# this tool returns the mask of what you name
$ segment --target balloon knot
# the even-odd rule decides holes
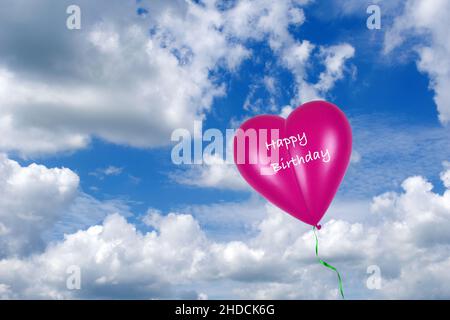
[[[320,230],[321,229],[321,225],[319,224],[317,225],[316,226],[317,230]]]

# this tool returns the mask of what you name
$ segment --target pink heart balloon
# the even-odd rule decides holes
[[[320,228],[319,223],[332,201],[344,176],[350,160],[352,145],[352,136],[350,124],[342,111],[332,104],[324,101],[313,101],[305,104],[294,110],[286,120],[282,117],[270,115],[257,116],[244,122],[236,134],[234,141],[234,160],[240,173],[251,186],[268,200],[283,210],[304,222]]]

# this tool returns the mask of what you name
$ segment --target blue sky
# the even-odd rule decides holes
[[[352,124],[354,139],[354,157],[337,197],[324,220],[324,255],[344,270],[350,298],[449,298],[450,291],[445,284],[434,290],[434,283],[450,260],[447,251],[450,241],[445,235],[450,228],[450,204],[445,161],[450,159],[449,127],[450,101],[445,93],[450,89],[450,62],[443,58],[450,48],[450,41],[442,30],[448,29],[448,4],[444,1],[310,1],[230,1],[225,10],[219,1],[98,2],[95,6],[81,0],[82,30],[66,30],[65,25],[67,1],[55,5],[43,0],[31,5],[35,10],[20,22],[7,18],[0,20],[0,83],[6,90],[0,92],[0,151],[3,155],[0,186],[13,201],[0,200],[0,258],[6,267],[16,257],[21,265],[7,272],[0,267],[0,298],[34,297],[94,298],[109,297],[164,298],[194,297],[227,298],[338,298],[333,277],[312,263],[312,235],[307,227],[283,214],[248,189],[230,165],[179,166],[172,163],[170,133],[177,128],[189,128],[195,119],[204,118],[203,129],[216,128],[224,132],[250,117],[262,113],[280,114],[313,98],[327,99],[342,108]],[[77,292],[64,289],[64,268],[58,269],[61,279],[52,279],[40,289],[30,282],[14,280],[14,274],[34,267],[37,278],[50,266],[41,260],[57,261],[67,253],[82,270],[83,288]],[[379,264],[387,284],[379,290],[370,290],[365,287],[366,267]],[[382,30],[369,30],[366,26],[368,4],[378,3],[382,14]],[[434,268],[436,274],[404,278],[412,259],[426,263],[413,268]],[[22,14],[25,1],[5,1],[0,17]],[[141,251],[132,258],[121,256],[128,238],[134,238]],[[123,248],[108,250],[108,235],[115,230]],[[172,274],[169,258],[163,252],[174,252],[181,276]],[[394,239],[407,254],[391,258],[390,240]],[[187,232],[185,241],[196,244],[181,250],[174,234]],[[83,244],[92,249],[92,258],[75,258]],[[414,290],[422,280],[431,283],[425,297]],[[118,264],[114,271],[99,262],[105,254]],[[35,218],[38,226],[19,226],[25,214]],[[199,252],[204,252],[198,266],[182,267]],[[153,271],[153,258],[168,268],[166,274]],[[431,259],[420,249],[437,247],[439,254]],[[284,252],[285,265],[269,254],[271,250]],[[124,275],[132,270],[142,277],[142,282]],[[313,287],[310,294],[298,294],[296,289]],[[37,188],[13,184],[15,178]],[[270,231],[280,238],[270,245]],[[146,251],[155,240],[156,252]],[[48,193],[38,185],[48,183]],[[433,232],[433,223],[442,228]],[[202,259],[211,267],[204,269]],[[333,249],[333,242],[343,241]],[[405,231],[405,237],[396,234]]]
[[[335,88],[327,95],[328,99],[341,107],[350,119],[361,125],[375,125],[380,128],[394,126],[422,130],[432,128],[441,129],[433,99],[433,93],[428,87],[429,78],[417,71],[415,60],[399,61],[393,57],[379,59],[383,38],[382,31],[371,30],[364,28],[367,15],[338,18],[332,21],[320,17],[323,6],[316,3],[307,8],[312,14],[301,27],[291,29],[293,36],[323,45],[345,42],[351,42],[357,53],[349,64],[358,69],[354,80],[349,75],[337,83]],[[95,138],[88,148],[72,153],[37,158],[47,167],[65,167],[72,168],[81,176],[81,185],[84,191],[101,198],[124,198],[136,203],[137,208],[157,207],[163,210],[170,210],[188,204],[242,199],[241,192],[234,192],[203,189],[201,193],[191,187],[179,185],[167,179],[168,174],[177,167],[170,162],[171,147],[151,149],[136,149],[109,143]],[[264,42],[256,42],[249,45],[253,53],[252,59],[246,60],[237,72],[231,74],[223,71],[219,71],[220,77],[225,79],[227,86],[227,95],[215,101],[203,124],[204,130],[211,128],[220,128],[224,133],[226,128],[232,128],[231,120],[249,117],[258,113],[245,111],[243,107],[251,85],[260,86],[252,100],[265,99],[262,106],[268,109],[270,95],[261,82],[264,76],[273,75],[277,82],[278,95],[274,96],[277,107],[288,105],[294,94],[292,76],[289,71],[277,64],[277,58]],[[117,176],[107,177],[101,180],[91,174],[98,169],[105,169],[111,166],[123,168],[123,172]],[[324,67],[313,63],[308,71],[308,77],[313,82]],[[408,155],[400,153],[400,158],[395,160],[405,169],[404,176],[391,176],[400,180],[410,174],[402,160]],[[360,128],[362,132],[355,131],[356,146],[363,143],[364,128]],[[437,156],[438,164],[448,158],[448,153]],[[431,171],[419,172],[432,174],[436,170],[435,163]],[[364,162],[372,163],[376,160],[364,157]],[[407,135],[421,135],[421,132],[408,132]],[[92,193],[91,187],[100,188],[99,192]],[[381,184],[382,191],[388,186]],[[269,68],[264,67],[268,63],[272,64]],[[32,163],[34,159],[24,163]],[[135,182],[132,177],[139,178]],[[371,196],[370,190],[366,195]]]
[[[392,56],[380,59],[383,37],[383,32],[364,28],[367,15],[363,14],[335,19],[321,18],[323,6],[317,3],[307,8],[311,15],[302,26],[291,30],[294,37],[323,45],[345,42],[352,43],[357,53],[349,64],[357,70],[354,80],[350,75],[338,82],[333,90],[326,95],[328,99],[341,107],[350,119],[359,126],[360,131],[355,131],[355,144],[366,144],[364,126],[376,127],[380,131],[395,126],[405,130],[405,135],[413,139],[413,135],[421,136],[420,130],[441,129],[433,99],[433,93],[428,87],[429,78],[417,71],[415,60],[401,61]],[[95,139],[88,147],[74,153],[39,158],[40,162],[49,167],[71,167],[80,175],[82,187],[84,191],[102,199],[119,198],[130,201],[130,206],[144,213],[148,207],[155,207],[165,211],[175,210],[186,205],[238,200],[248,197],[240,191],[197,189],[175,183],[168,178],[168,174],[178,168],[170,162],[171,147],[141,150],[108,143],[100,139]],[[269,108],[269,99],[273,97],[277,107],[288,105],[294,93],[291,73],[277,63],[277,58],[264,41],[249,44],[253,54],[251,59],[245,61],[237,72],[218,71],[227,85],[227,96],[218,98],[214,103],[203,124],[204,129],[217,128],[223,131],[232,127],[231,120],[249,117],[258,113],[245,111],[243,107],[252,85],[259,86],[253,100],[262,99],[263,108]],[[429,168],[421,168],[420,172],[410,172],[404,159],[409,158],[410,149],[398,154],[393,165],[400,166],[403,172],[393,172],[387,179],[401,181],[411,174],[433,175],[437,180],[440,163],[448,158],[449,154],[443,149]],[[99,169],[105,169],[112,166],[124,169],[118,176],[105,177],[101,180],[91,174]],[[274,98],[261,83],[262,78],[268,75],[274,76],[277,82],[277,93]],[[385,172],[382,163],[376,163],[383,153],[365,157],[361,166],[368,165],[373,169]],[[324,67],[313,62],[308,71],[308,79],[315,80]],[[366,192],[356,192],[357,196],[372,196],[374,192],[372,188]],[[377,192],[393,185],[380,184]],[[367,177],[358,176],[362,184],[367,184]],[[349,189],[349,196],[353,195]],[[269,68],[264,65],[271,64]]]

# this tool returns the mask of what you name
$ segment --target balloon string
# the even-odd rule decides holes
[[[316,243],[315,248],[315,250],[316,256],[319,262],[320,263],[324,266],[336,272],[338,278],[339,288],[340,293],[343,299],[345,300],[345,296],[344,296],[342,280],[340,274],[337,269],[333,266],[329,264],[321,259],[320,258],[318,254],[318,239],[316,233],[316,228],[314,225],[313,230],[313,231],[315,238]]]

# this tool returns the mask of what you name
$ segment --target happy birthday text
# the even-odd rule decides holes
[[[306,154],[301,156],[297,155],[293,156],[289,159],[285,160],[281,158],[280,162],[271,163],[271,167],[276,174],[278,171],[287,169],[293,166],[297,166],[301,164],[305,164],[313,161],[320,160],[327,163],[331,160],[331,156],[328,149],[322,150],[315,151],[308,150]],[[287,151],[291,147],[299,146],[304,147],[308,144],[308,140],[305,132],[286,138],[277,139],[270,142],[272,143],[266,143],[266,149],[276,149],[281,147],[285,147]]]

